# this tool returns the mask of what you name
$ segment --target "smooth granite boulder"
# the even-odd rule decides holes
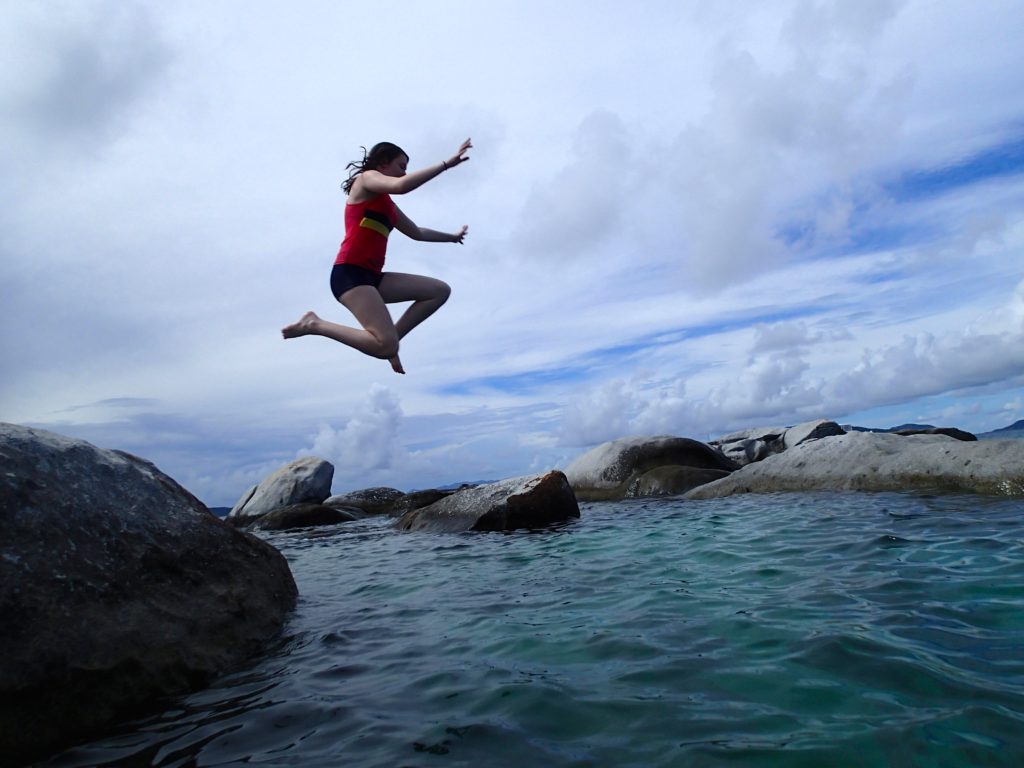
[[[452,532],[471,531],[501,531],[528,528],[540,528],[579,517],[579,506],[563,472],[553,471],[546,474],[515,478],[464,489],[451,494],[427,506],[409,511],[397,521],[396,527],[402,530]]]
[[[355,508],[332,507],[313,503],[303,503],[279,508],[258,517],[253,524],[253,528],[264,530],[281,530],[332,525],[344,522],[350,522],[360,518],[362,512]]]
[[[683,467],[698,470],[713,470],[724,473],[732,472],[740,466],[714,448],[693,439],[669,436],[623,438],[602,444],[574,460],[564,472],[578,498],[584,500],[623,499],[641,476],[659,467]]]
[[[228,515],[228,521],[243,526],[254,522],[258,517],[279,508],[307,502],[320,504],[330,496],[334,470],[333,465],[317,457],[304,457],[281,467],[243,495]]]
[[[725,478],[697,488],[685,495],[690,499],[709,499],[744,493],[815,490],[903,491],[955,491],[1018,496],[1024,495],[1024,442],[1011,440],[964,441],[943,435],[916,435],[904,436],[888,433],[851,432],[808,442],[745,467]]]
[[[347,508],[356,507],[368,515],[376,515],[392,513],[396,503],[407,494],[394,488],[382,487],[374,487],[331,496],[322,503],[326,506]]]
[[[284,557],[270,545],[217,519],[203,504],[146,460],[50,432],[0,423],[0,741],[4,765],[31,761],[96,733],[122,716],[134,716],[161,697],[194,689],[263,649],[279,632],[296,599],[296,587]]]

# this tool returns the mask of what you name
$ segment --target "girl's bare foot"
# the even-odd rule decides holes
[[[281,332],[284,339],[294,338],[313,333],[313,325],[321,319],[313,311],[308,311],[297,322],[282,328]]]
[[[401,374],[405,374],[405,372],[401,362],[397,355],[389,359],[390,364],[395,372]]]

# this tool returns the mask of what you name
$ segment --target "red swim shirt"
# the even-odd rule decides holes
[[[388,194],[381,194],[366,202],[346,205],[345,212],[345,235],[334,264],[349,264],[359,266],[377,273],[382,273],[388,237],[397,220],[397,208]]]

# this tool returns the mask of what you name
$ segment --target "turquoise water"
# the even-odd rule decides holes
[[[1024,503],[971,496],[930,497],[899,494],[757,495],[702,502],[668,500],[586,504],[579,521],[551,531],[498,534],[396,533],[380,518],[323,529],[266,535],[288,557],[302,597],[283,641],[268,657],[147,719],[126,725],[114,736],[69,751],[46,765],[219,766],[935,766],[1024,765]]]

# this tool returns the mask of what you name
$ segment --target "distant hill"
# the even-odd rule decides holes
[[[993,434],[1002,432],[1013,431],[1024,431],[1024,419],[1017,421],[1013,424],[1006,427],[995,430],[988,434]]]
[[[229,513],[231,509],[230,507],[208,507],[211,513],[220,518],[226,518]]]
[[[847,431],[873,432],[876,433],[887,433],[908,430],[926,430],[936,428],[932,425],[908,423],[889,428],[871,428],[852,425],[843,425],[843,429]]]
[[[1006,427],[983,433],[976,435],[980,439],[1024,439],[1024,420],[1019,420],[1014,423]]]
[[[1024,420],[1019,420],[1009,426],[983,433],[976,433],[977,439],[1024,439]],[[885,433],[907,430],[915,430],[934,429],[932,425],[910,423],[912,424],[904,424],[886,429],[862,427],[853,425],[843,425],[843,429],[850,431]]]

